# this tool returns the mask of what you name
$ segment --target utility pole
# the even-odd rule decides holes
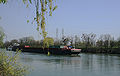
[[[58,39],[58,28],[56,28],[56,42]]]
[[[62,38],[64,38],[64,29],[62,27]]]

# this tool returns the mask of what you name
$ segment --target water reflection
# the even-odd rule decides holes
[[[95,55],[97,54],[84,54],[83,57],[85,57],[81,59],[83,59],[82,62],[82,66],[86,67],[82,69],[88,69],[94,71],[94,70],[103,71],[112,71],[115,70],[113,71],[118,70],[120,71],[120,68],[117,67],[120,67],[119,62],[120,64],[120,58],[117,56],[113,56],[102,54],[104,55],[100,54]]]
[[[120,71],[120,57],[118,55],[112,56],[114,55],[97,54],[80,54],[80,57],[76,57],[62,56],[49,56],[41,54],[37,54],[23,53],[21,56],[21,61],[25,63],[34,67],[36,69],[29,75],[31,76],[35,74],[37,76],[41,75],[42,76],[60,76],[62,75],[67,76],[65,75],[74,76],[72,75],[79,76],[87,75],[92,76],[94,75],[99,76],[101,75],[106,76],[114,76],[112,75],[116,76],[119,75]],[[47,70],[48,74],[46,72]],[[50,73],[52,74],[49,74]]]

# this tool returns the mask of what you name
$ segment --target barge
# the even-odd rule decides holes
[[[16,51],[18,49],[22,51],[23,52],[27,52],[36,53],[47,54],[60,55],[78,55],[81,51],[81,49],[77,49],[73,48],[70,46],[52,46],[48,48],[38,48],[27,46],[13,46],[12,49],[12,51]]]

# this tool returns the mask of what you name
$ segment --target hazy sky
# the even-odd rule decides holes
[[[48,17],[47,23],[47,27],[48,35],[52,37],[55,37],[56,32],[56,28],[58,28],[59,36],[61,36],[61,33],[63,27],[64,29],[65,35],[69,35],[70,36],[75,35],[79,35],[79,36],[83,33],[92,33],[90,32],[97,34],[98,36],[101,34],[110,34],[116,38],[120,36],[120,0],[56,0],[57,2],[58,8],[53,12],[53,16],[52,17]],[[35,14],[34,13],[34,6],[31,5],[29,8],[24,8],[26,7],[22,2],[22,0],[10,0],[13,2],[8,2],[6,5],[0,4],[0,15],[2,18],[0,21],[0,26],[2,26],[7,36],[6,40],[17,39],[22,38],[20,37],[32,36],[36,39],[38,39],[40,38],[39,34],[36,30],[36,26],[35,26],[30,23],[27,24],[27,20],[29,19],[31,23]]]

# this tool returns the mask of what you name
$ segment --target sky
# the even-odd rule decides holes
[[[102,34],[109,34],[117,39],[120,35],[120,0],[56,0],[57,2],[58,7],[53,13],[52,17],[48,17],[47,21],[46,29],[48,33],[48,36],[53,37],[57,36],[56,35],[56,30],[58,27],[59,36],[60,38],[62,31],[63,28],[64,30],[64,35],[67,36],[73,36],[77,35],[80,36],[84,33],[88,33],[86,34],[92,33],[97,34],[95,35],[99,36]],[[36,26],[32,24],[31,23],[35,15],[34,9],[35,9],[34,5],[30,5],[27,9],[26,7],[27,6],[22,3],[22,0],[10,0],[12,1],[8,1],[8,3],[4,5],[2,4],[0,4],[0,18],[1,16],[0,22],[0,26],[4,29],[6,36],[5,40],[9,40],[22,38],[23,37],[32,36],[37,40],[41,39],[41,37],[37,31],[36,28]],[[27,20],[30,20],[30,23],[27,23]]]

